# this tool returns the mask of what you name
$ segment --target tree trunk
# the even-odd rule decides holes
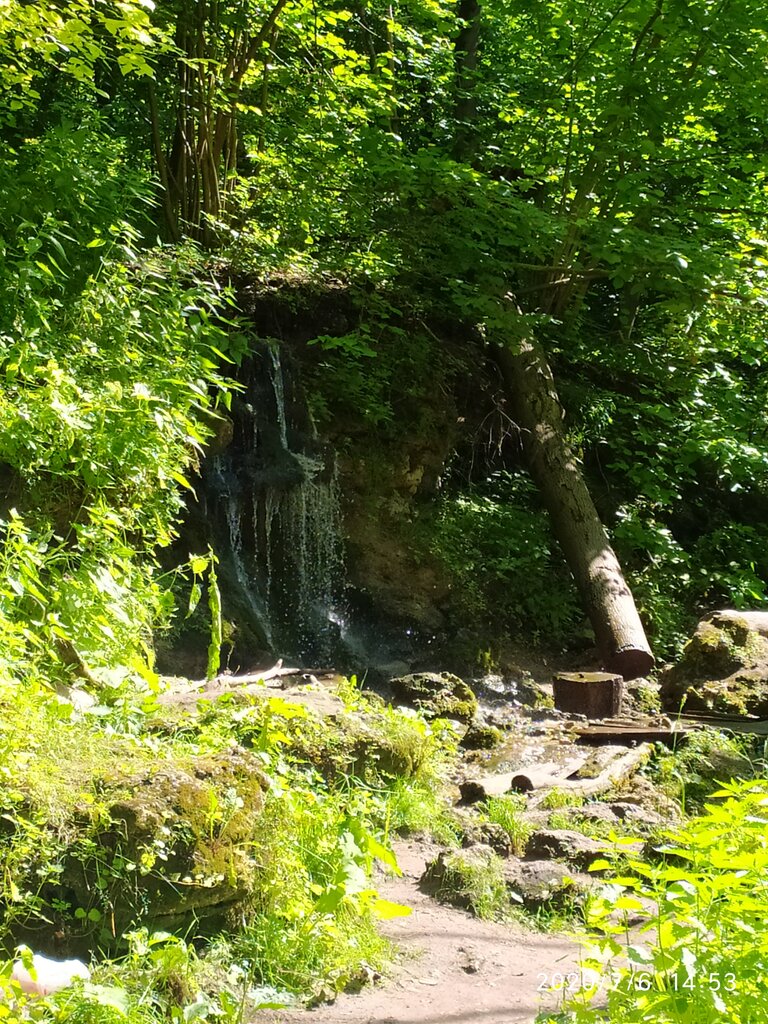
[[[545,353],[534,339],[526,338],[518,345],[518,351],[497,347],[497,355],[532,474],[551,517],[553,528],[575,580],[584,608],[590,619],[604,668],[631,680],[645,675],[655,663],[632,596],[588,490],[576,458],[569,449],[562,427],[563,413]]]
[[[228,198],[232,191],[238,144],[237,112],[246,76],[258,57],[265,64],[262,91],[266,92],[266,71],[270,51],[276,37],[278,19],[290,0],[277,0],[258,29],[249,22],[242,28],[237,11],[227,11],[214,2],[180,5],[175,33],[176,65],[176,101],[175,122],[168,153],[164,151],[155,93],[150,85],[150,115],[154,156],[163,193],[164,211],[170,237],[176,241],[183,232],[212,248],[217,242],[219,222],[225,217]],[[268,41],[271,46],[262,54],[263,44]]]
[[[462,27],[454,43],[455,88],[456,94],[454,113],[456,128],[453,146],[454,159],[465,160],[471,156],[476,129],[477,109],[475,84],[480,36],[482,9],[479,0],[460,0],[457,15]]]

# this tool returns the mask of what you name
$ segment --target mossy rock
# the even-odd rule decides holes
[[[504,874],[504,861],[490,846],[480,843],[462,849],[441,851],[428,865],[420,881],[420,887],[441,901],[470,911],[482,918],[496,918],[505,916],[510,906]]]
[[[427,723],[417,717],[370,704],[358,710],[321,715],[311,714],[307,717],[285,722],[285,733],[289,738],[288,748],[293,759],[310,763],[330,784],[350,775],[376,784],[385,778],[397,777],[410,778],[415,776],[434,752],[435,740]]]
[[[560,913],[583,903],[585,896],[591,888],[596,888],[596,881],[587,875],[577,872],[567,865],[554,860],[525,860],[511,863],[507,873],[509,888],[522,903],[524,908],[534,914],[543,909]]]
[[[461,741],[461,746],[468,750],[488,750],[493,749],[501,744],[504,737],[502,731],[493,726],[472,722]]]
[[[196,759],[187,766],[166,765],[140,776],[123,779],[114,776],[104,784],[115,791],[115,801],[109,804],[108,817],[102,822],[90,823],[88,838],[73,841],[66,858],[60,886],[76,908],[104,911],[113,938],[142,922],[167,930],[186,926],[201,930],[220,928],[251,895],[257,880],[257,863],[252,846],[255,824],[262,810],[268,782],[257,759],[246,751],[235,751]],[[103,932],[95,938],[102,944],[111,937]]]
[[[688,711],[715,711],[728,714],[750,714],[765,717],[768,713],[768,638],[752,628],[748,612],[743,615],[733,611],[719,611],[702,620],[684,649],[680,661],[661,675],[662,700],[668,709],[677,710],[682,706]]]
[[[410,674],[392,679],[390,683],[394,696],[400,701],[416,708],[428,718],[450,718],[466,723],[470,723],[477,713],[477,698],[469,686],[459,677],[447,672],[436,673],[425,672]]]

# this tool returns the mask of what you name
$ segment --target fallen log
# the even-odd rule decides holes
[[[463,803],[476,803],[489,798],[504,795],[510,791],[514,772],[495,775],[483,776],[473,779],[467,779],[459,784],[461,799]]]
[[[511,789],[525,793],[544,788],[551,788],[568,781],[588,760],[589,755],[583,754],[563,764],[556,763],[548,763],[538,764],[517,772],[513,777],[511,783]]]
[[[648,760],[653,749],[651,744],[644,743],[628,751],[622,748],[623,754],[614,758],[599,774],[592,778],[558,780],[555,785],[569,794],[585,797],[595,796],[604,793],[632,774]],[[529,806],[534,807],[541,803],[546,794],[541,793],[532,798]]]
[[[619,744],[627,747],[646,742],[660,742],[672,747],[682,744],[693,729],[702,727],[677,720],[664,720],[658,715],[656,719],[640,720],[605,720],[598,724],[590,724],[577,727],[573,730],[580,744]]]
[[[214,690],[222,687],[231,688],[263,682],[276,678],[302,674],[302,669],[294,667],[284,667],[281,659],[272,667],[258,672],[239,675],[221,674],[209,680],[204,681],[198,684],[208,690]]]
[[[511,792],[528,792],[541,787],[559,785],[586,763],[590,756],[587,751],[566,762],[546,762],[533,765],[527,768],[509,772],[466,779],[459,787],[462,799],[466,803],[472,803]]]

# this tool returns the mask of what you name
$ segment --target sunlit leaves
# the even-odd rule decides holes
[[[591,902],[587,915],[593,937],[586,945],[584,968],[600,979],[599,985],[584,985],[566,1007],[582,1022],[601,1020],[606,1009],[610,1018],[632,1024],[648,1021],[706,1024],[716,1020],[752,1024],[768,1020],[768,1015],[761,997],[768,938],[766,932],[768,847],[765,816],[766,782],[728,783],[701,816],[667,836],[658,849],[662,856],[654,863],[632,863],[633,875],[610,880]],[[644,922],[630,931],[629,920],[637,912]],[[597,996],[606,1004],[598,1010],[594,1005]]]
[[[82,86],[92,88],[94,84],[94,68],[99,61],[116,61],[123,74],[149,75],[153,72],[150,63],[158,37],[150,19],[151,4],[144,0],[119,0],[103,3],[92,0],[37,0],[27,3],[16,0],[4,0],[0,5],[0,118],[8,121],[16,110],[32,106],[40,99],[38,83],[52,67]]]

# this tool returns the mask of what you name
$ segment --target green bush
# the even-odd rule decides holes
[[[473,619],[506,629],[514,627],[531,639],[557,643],[566,642],[572,635],[581,617],[574,588],[563,589],[563,575],[567,570],[551,534],[547,516],[538,503],[531,481],[525,477],[497,472],[488,484],[468,492],[446,495],[439,510],[432,542],[433,551],[443,562],[454,578],[454,589],[460,604]]]
[[[727,785],[714,794],[702,815],[664,837],[661,863],[649,864],[634,859],[625,874],[608,882],[587,909],[587,924],[594,938],[586,939],[580,984],[572,985],[562,1017],[544,1016],[539,1021],[570,1021],[588,1024],[611,1020],[631,1024],[727,1024],[760,1024],[768,1019],[768,1006],[764,999],[768,946],[768,779]],[[630,928],[630,917],[639,915],[644,924]],[[592,867],[609,867],[606,861]]]

